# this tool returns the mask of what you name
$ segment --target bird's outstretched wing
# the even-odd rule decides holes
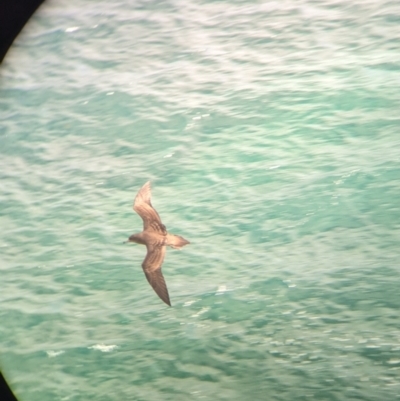
[[[134,203],[133,208],[139,215],[143,221],[144,232],[145,230],[151,231],[166,235],[167,234],[166,227],[162,223],[160,217],[157,212],[153,207],[151,203],[151,189],[150,182],[145,183],[136,196]]]
[[[161,246],[147,245],[147,254],[142,264],[143,269],[146,277],[148,281],[155,291],[162,301],[171,306],[167,287],[161,270],[161,266],[163,262],[165,256],[166,246]]]

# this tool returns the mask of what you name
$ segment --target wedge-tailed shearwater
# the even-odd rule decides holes
[[[142,265],[143,270],[148,281],[160,298],[167,304],[171,306],[170,300],[167,288],[161,269],[165,254],[167,245],[178,250],[191,242],[180,236],[168,233],[157,212],[153,207],[151,203],[151,189],[150,182],[146,182],[139,191],[134,201],[133,209],[139,214],[143,221],[143,232],[134,234],[129,237],[128,242],[134,242],[140,244],[146,245],[147,253]]]

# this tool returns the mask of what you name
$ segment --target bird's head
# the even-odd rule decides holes
[[[129,237],[127,242],[132,242],[140,244],[145,244],[145,242],[143,241],[141,233],[137,233],[139,234],[133,234]]]

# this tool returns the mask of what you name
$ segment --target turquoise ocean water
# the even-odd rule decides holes
[[[190,400],[281,400],[384,401],[400,400],[400,10],[399,1],[290,0],[257,2],[233,1],[126,1],[50,0],[37,11],[8,54],[0,70],[0,276],[0,367],[21,401]],[[182,251],[168,250],[163,269],[173,307],[163,305],[148,284],[140,267],[146,248],[122,242],[141,229],[141,221],[131,208],[137,190],[149,179],[153,186],[153,202],[168,229],[192,241]]]

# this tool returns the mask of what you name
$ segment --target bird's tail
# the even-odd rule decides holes
[[[170,234],[167,235],[165,246],[166,245],[176,249],[179,249],[186,245],[190,243],[189,241],[178,235]]]

